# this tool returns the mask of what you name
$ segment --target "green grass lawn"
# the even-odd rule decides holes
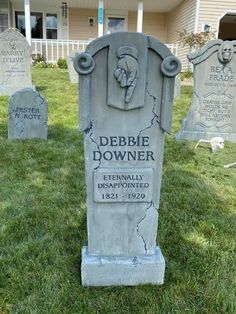
[[[159,214],[158,243],[161,247],[166,260],[165,282],[163,286],[153,286],[86,288],[81,286],[80,279],[81,247],[87,243],[86,226],[86,197],[84,177],[83,138],[78,129],[77,86],[69,84],[68,71],[57,69],[33,69],[33,80],[38,91],[47,99],[49,107],[49,120],[48,141],[37,140],[7,141],[7,97],[0,97],[0,282],[0,313],[74,314],[79,313],[202,313],[236,313],[236,168],[224,169],[222,165],[236,161],[236,144],[226,142],[225,149],[212,155],[207,145],[194,149],[195,142],[176,142],[175,135],[180,126],[180,122],[186,113],[191,101],[191,87],[183,87],[181,99],[175,102],[173,117],[173,134],[166,136],[161,199]]]

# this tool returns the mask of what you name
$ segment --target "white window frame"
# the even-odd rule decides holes
[[[56,29],[57,31],[57,37],[56,41],[58,39],[59,35],[59,27],[58,18],[58,14],[56,13],[50,13],[46,12],[45,14],[44,12],[45,18],[45,20],[43,16],[43,20],[45,21],[45,35],[43,32],[43,38],[44,36],[46,40],[47,38],[46,39],[47,34],[47,29],[51,29],[55,30]],[[47,27],[46,23],[47,15],[56,15],[57,19],[57,28],[48,28]]]

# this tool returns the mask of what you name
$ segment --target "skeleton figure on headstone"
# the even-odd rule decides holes
[[[127,46],[122,46],[124,47],[120,47],[117,51],[117,56],[119,59],[117,63],[117,67],[114,73],[114,76],[117,80],[122,88],[126,87],[127,88],[125,96],[125,103],[129,103],[133,95],[135,87],[136,87],[137,79],[139,76],[138,63],[137,58],[138,60],[138,52],[136,48]]]
[[[199,144],[203,142],[204,143],[210,143],[211,145],[212,152],[214,153],[219,149],[223,149],[224,147],[224,139],[221,137],[214,137],[209,140],[200,139],[197,144],[196,143],[195,150],[199,145]]]
[[[229,41],[224,41],[219,48],[218,53],[218,57],[220,62],[223,63],[227,63],[231,61],[233,54],[233,46],[231,42]]]

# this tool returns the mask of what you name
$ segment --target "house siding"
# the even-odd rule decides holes
[[[182,2],[182,3],[169,13],[167,15],[167,42],[170,43],[175,43],[179,42],[179,38],[178,33],[179,31],[183,31],[185,29],[189,32],[193,32],[194,30],[195,17],[196,7],[196,0],[186,0]],[[189,48],[187,47],[181,47],[181,45],[178,49],[178,57],[181,61],[182,65],[182,70],[187,70],[188,68],[188,61],[186,56],[189,52]]]
[[[144,10],[143,17],[143,33],[147,34],[156,38],[164,42],[165,43],[167,43],[167,19],[166,14],[146,12]]]
[[[215,33],[217,36],[219,19],[227,12],[234,12],[236,15],[236,1],[234,0],[230,0],[224,1],[216,0],[212,1],[206,0],[201,0],[200,3],[199,19],[198,28],[198,32],[202,31],[202,25],[207,22],[211,24],[211,31]]]
[[[98,34],[97,14],[97,10],[83,9],[82,9],[73,8],[69,10],[69,39],[72,40],[87,40],[91,38],[97,38]],[[95,18],[95,22],[93,26],[89,26],[88,21],[89,16],[90,17],[94,17]]]
[[[137,12],[131,11],[129,11],[128,14],[128,31],[131,32],[136,32],[137,30]]]
[[[97,10],[81,9],[73,8],[69,10],[69,38],[72,40],[82,39],[96,38],[98,33],[97,16]],[[165,43],[167,39],[166,14],[154,13],[148,12],[144,12],[143,17],[143,32],[147,34],[155,37],[159,39]],[[137,28],[137,12],[131,11],[128,14],[128,31],[132,32],[136,32]],[[88,25],[88,17],[95,17],[95,23],[93,27]],[[105,30],[105,24],[104,26],[104,32]]]

